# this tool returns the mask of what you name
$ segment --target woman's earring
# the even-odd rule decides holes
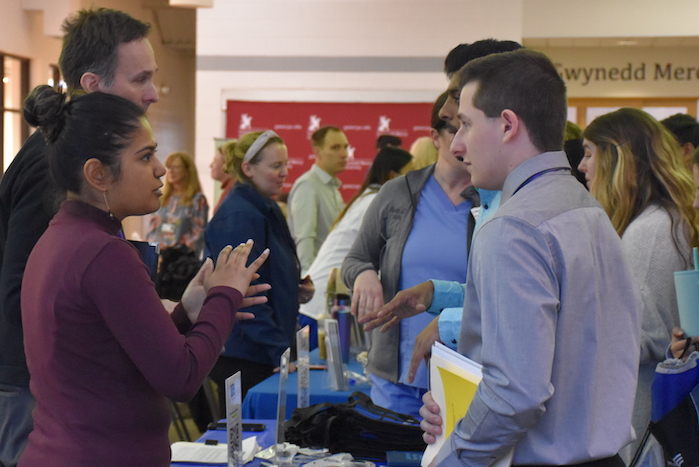
[[[105,204],[107,208],[108,216],[109,214],[110,219],[115,219],[115,217],[111,211],[107,200],[106,191],[103,191],[103,196]]]

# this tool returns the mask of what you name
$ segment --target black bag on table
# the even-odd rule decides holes
[[[678,465],[684,464],[691,466],[699,465],[699,419],[698,415],[699,405],[699,386],[696,386],[689,395],[684,398],[679,404],[656,423],[651,423],[650,432],[656,438],[663,448],[668,465],[671,461]]]
[[[201,262],[193,250],[183,244],[179,244],[160,251],[161,261],[156,283],[156,289],[161,299],[169,299],[173,301],[179,301],[184,291],[189,283],[197,273],[201,266]]]
[[[661,446],[667,465],[699,466],[699,351],[691,353],[686,361],[671,358],[657,364],[652,387],[652,405],[651,422],[629,466],[634,467],[639,464],[649,437],[653,436]],[[687,344],[685,353],[689,348]]]
[[[319,448],[327,448],[331,453],[348,452],[356,458],[380,461],[386,461],[386,451],[423,451],[426,445],[422,438],[422,433],[418,420],[408,415],[398,413],[374,404],[368,396],[361,392],[354,392],[345,403],[323,403],[300,409],[294,409],[292,416],[284,425],[285,431],[285,440],[302,447]]]

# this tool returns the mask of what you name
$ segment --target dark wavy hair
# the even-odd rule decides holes
[[[117,96],[99,92],[74,96],[69,101],[66,95],[47,85],[42,85],[34,89],[25,101],[24,116],[29,125],[40,127],[46,141],[50,172],[58,189],[64,191],[80,192],[84,183],[83,166],[88,159],[95,158],[108,167],[115,179],[119,178],[121,161],[119,154],[128,144],[133,134],[141,125],[140,120],[144,115],[144,110],[133,102]]]
[[[450,78],[467,63],[474,59],[497,53],[507,52],[520,49],[523,46],[517,42],[506,40],[502,41],[490,38],[474,42],[470,44],[466,43],[460,44],[450,51],[445,59],[444,66],[444,72]]]
[[[150,30],[150,25],[134,18],[126,13],[112,9],[100,8],[95,10],[81,10],[74,16],[67,19],[63,24],[64,37],[62,50],[59,60],[59,66],[70,91],[81,90],[80,78],[87,72],[91,72],[102,77],[107,85],[112,85],[115,71],[118,65],[117,53],[118,47],[121,43],[126,43],[145,38]]]

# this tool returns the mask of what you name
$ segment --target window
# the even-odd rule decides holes
[[[29,134],[29,127],[22,117],[22,109],[23,101],[29,92],[29,60],[0,53],[0,57],[2,64],[2,84],[0,88],[0,99],[4,105],[0,119],[2,128],[0,135],[0,142],[2,162],[0,166],[3,174]]]
[[[659,121],[677,113],[686,113],[697,118],[697,98],[568,98],[568,119],[584,128],[596,117],[616,110],[623,107],[635,107],[646,111]]]

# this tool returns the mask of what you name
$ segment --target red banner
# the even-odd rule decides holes
[[[343,183],[341,192],[345,200],[351,198],[360,186],[376,154],[376,139],[384,133],[400,137],[403,141],[402,148],[407,150],[418,137],[429,135],[432,103],[325,103],[303,102],[258,102],[233,100],[227,102],[227,119],[226,138],[239,138],[249,132],[273,129],[286,143],[289,153],[289,175],[283,188],[289,192],[295,180],[310,168],[315,161],[309,137],[316,130],[327,125],[337,126],[343,130],[349,141],[349,161],[345,170],[339,176]]]

